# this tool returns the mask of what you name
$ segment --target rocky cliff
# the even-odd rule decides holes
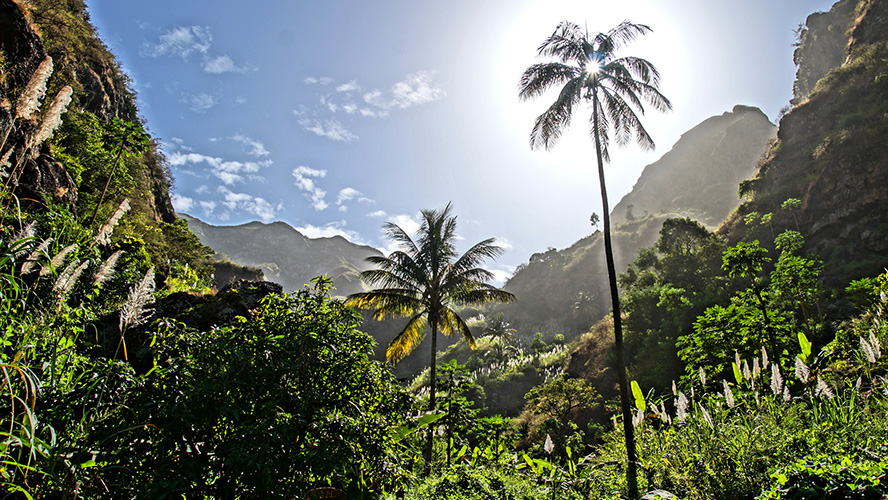
[[[764,238],[760,229],[747,227],[742,219],[750,213],[774,213],[774,226],[799,230],[805,236],[808,249],[826,261],[825,276],[829,285],[840,286],[849,280],[877,273],[888,264],[888,170],[888,11],[887,0],[861,0],[856,7],[857,17],[850,33],[847,56],[843,64],[831,71],[817,83],[812,92],[781,120],[777,140],[770,149],[755,176],[740,186],[747,200],[718,230],[732,242],[745,238]],[[781,210],[781,205],[789,198],[801,200],[801,206],[795,211]]]

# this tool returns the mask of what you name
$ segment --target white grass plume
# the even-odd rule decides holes
[[[783,384],[784,382],[777,363],[773,363],[771,366],[771,379],[770,386],[773,394],[777,395],[781,395],[783,391]]]
[[[826,397],[828,399],[832,399],[835,395],[828,385],[824,382],[822,378],[818,376],[816,385],[815,394],[822,397]]]
[[[29,145],[32,151],[38,147],[51,136],[61,123],[61,116],[66,110],[71,101],[73,91],[71,87],[66,85],[59,92],[56,96],[50,108]]]
[[[810,379],[810,371],[806,364],[799,357],[795,357],[795,373],[798,378],[802,383],[807,384]]]
[[[21,275],[26,275],[34,270],[36,262],[41,261],[41,256],[49,258],[47,257],[46,250],[53,240],[53,238],[49,238],[42,241],[35,250],[32,251],[25,262],[22,266],[20,272]]]
[[[151,267],[146,273],[140,283],[131,290],[127,301],[121,309],[120,314],[119,326],[121,333],[125,332],[129,327],[136,326],[144,321],[150,312],[145,306],[149,303],[152,298],[154,290],[154,267]]]
[[[52,58],[47,56],[40,64],[30,79],[25,88],[19,96],[16,103],[16,119],[31,120],[40,107],[40,100],[45,96],[46,88],[46,84],[53,71],[53,65]]]
[[[676,405],[676,419],[681,422],[685,421],[687,417],[687,410],[689,401],[683,392],[679,392],[679,393]]]
[[[65,270],[59,278],[54,286],[54,290],[61,295],[68,294],[76,283],[82,273],[86,268],[89,262],[90,261],[84,261],[75,268],[73,267],[80,262],[77,260],[68,265]]]
[[[124,199],[121,203],[118,208],[96,235],[94,242],[103,245],[108,245],[110,242],[110,238],[114,229],[124,214],[131,208],[128,199]]]
[[[48,265],[43,266],[38,276],[43,277],[53,272],[53,270],[59,268],[64,263],[65,259],[70,253],[76,249],[78,245],[74,243],[66,247],[53,257]]]
[[[118,250],[111,255],[100,267],[96,272],[93,284],[95,287],[99,287],[112,276],[118,260],[124,252],[123,250]]]
[[[727,380],[723,380],[723,386],[726,403],[730,409],[735,406],[735,402],[733,393]]]

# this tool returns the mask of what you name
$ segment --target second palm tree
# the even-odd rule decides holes
[[[455,247],[456,235],[456,219],[449,203],[443,210],[425,210],[421,212],[422,220],[416,241],[402,227],[390,222],[384,225],[387,235],[401,247],[387,257],[375,256],[366,259],[377,268],[363,272],[362,277],[369,285],[379,287],[371,291],[354,294],[348,297],[346,304],[353,307],[374,310],[374,319],[380,320],[398,317],[409,317],[407,324],[391,342],[386,351],[387,362],[396,363],[412,352],[422,342],[427,328],[431,330],[430,391],[429,411],[436,409],[436,360],[438,331],[448,336],[459,332],[472,348],[475,343],[468,326],[453,307],[464,305],[514,301],[514,295],[487,283],[495,277],[491,272],[478,266],[485,260],[499,256],[503,250],[494,244],[494,238],[482,240],[459,257]],[[426,448],[426,471],[432,466],[433,433],[429,432]]]

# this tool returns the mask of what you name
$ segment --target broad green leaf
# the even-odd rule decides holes
[[[641,411],[646,411],[646,402],[643,394],[637,381],[633,380],[631,383],[631,388],[634,398],[635,402],[635,406]]]

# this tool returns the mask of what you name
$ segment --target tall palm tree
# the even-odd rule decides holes
[[[642,148],[652,149],[655,143],[640,122],[639,115],[644,113],[643,100],[661,112],[671,108],[671,103],[659,91],[659,73],[649,61],[634,57],[617,57],[616,52],[625,44],[651,31],[649,26],[624,22],[606,33],[591,34],[574,23],[565,21],[538,47],[538,54],[556,61],[533,64],[522,74],[519,85],[519,97],[523,100],[539,97],[552,87],[562,87],[554,103],[536,119],[530,137],[531,147],[550,149],[569,125],[574,109],[584,102],[591,108],[591,135],[595,144],[603,210],[603,227],[607,268],[613,309],[615,344],[627,456],[627,480],[630,497],[637,497],[636,458],[629,394],[625,364],[618,291],[611,237],[609,211],[604,172],[604,162],[609,162],[608,144],[612,133],[618,145],[625,145],[633,138]]]
[[[452,207],[449,203],[442,211],[422,210],[422,220],[416,242],[402,227],[390,222],[384,225],[385,233],[402,248],[386,256],[373,256],[366,259],[377,268],[363,272],[362,279],[377,289],[350,295],[345,303],[349,306],[374,310],[374,319],[381,320],[394,317],[410,317],[405,327],[390,343],[386,351],[387,362],[396,363],[412,352],[422,341],[427,328],[431,330],[430,391],[429,410],[436,409],[436,365],[437,333],[448,335],[459,333],[473,349],[475,341],[466,323],[455,310],[454,306],[498,302],[509,302],[515,299],[514,295],[486,283],[494,277],[491,271],[478,267],[484,260],[502,255],[502,248],[495,245],[493,238],[480,241],[459,257],[455,248],[456,234],[456,216],[451,214]],[[426,451],[426,468],[430,468],[432,461],[433,432],[429,432]]]

